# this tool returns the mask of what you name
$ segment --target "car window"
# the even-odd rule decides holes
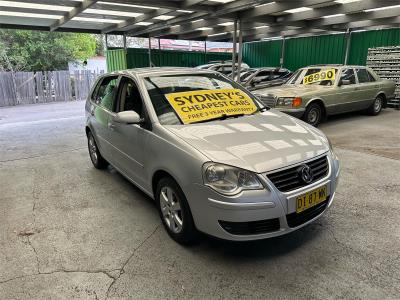
[[[240,81],[247,81],[250,77],[252,75],[257,71],[253,70],[244,70],[246,71],[242,71],[240,77]]]
[[[209,73],[211,74],[197,74],[195,75],[185,74],[157,76],[153,76],[145,78],[145,84],[153,106],[156,113],[161,124],[166,125],[175,125],[182,124],[174,109],[166,98],[166,95],[174,93],[179,93],[197,91],[205,91],[225,89],[239,89],[249,97],[251,101],[256,103],[254,96],[246,91],[241,86],[219,74]]]
[[[370,83],[371,82],[375,82],[376,80],[374,76],[368,71],[367,71]]]
[[[108,76],[110,77],[105,77],[100,84],[99,89],[98,87],[96,95],[94,98],[94,102],[99,105],[110,111],[113,111],[115,97],[115,93],[117,82],[118,76]]]
[[[271,79],[270,76],[271,78],[271,71],[265,70],[263,71],[261,71],[255,76],[254,81],[258,82],[262,82],[267,81]]]
[[[363,68],[358,68],[360,69],[356,69],[356,71],[359,83],[365,83],[370,82],[369,74],[368,74],[367,70]]]
[[[356,84],[355,73],[354,75],[354,70],[349,68],[350,69],[344,69],[342,72],[340,79],[340,81],[347,80],[349,81],[349,84]]]
[[[131,110],[137,112],[142,119],[144,115],[144,108],[142,98],[138,88],[134,81],[131,78],[123,77],[119,86],[118,97],[118,112]]]

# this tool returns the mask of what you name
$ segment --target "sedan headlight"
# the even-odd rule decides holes
[[[251,172],[245,170],[230,166],[216,163],[212,163],[208,164],[205,164],[203,168],[203,176],[204,184],[210,187],[216,191],[222,194],[229,195],[233,195],[238,193],[244,190],[256,190],[263,189],[263,186],[255,174]]]
[[[298,97],[279,97],[277,101],[276,106],[289,107],[297,107],[301,106],[302,102],[302,98]]]

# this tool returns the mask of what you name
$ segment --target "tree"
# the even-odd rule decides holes
[[[80,33],[66,33],[52,32],[2,29],[0,32],[0,69],[11,71],[12,70],[37,71],[64,70],[68,68],[68,62],[71,61],[88,59],[96,54],[96,40],[93,35]]]

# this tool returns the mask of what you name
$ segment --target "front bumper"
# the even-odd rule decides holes
[[[260,175],[260,179],[269,190],[245,191],[233,197],[226,197],[216,192],[210,188],[200,184],[192,184],[190,195],[188,199],[191,209],[194,221],[197,229],[207,234],[223,239],[237,241],[255,240],[273,237],[290,233],[314,221],[323,215],[327,209],[331,206],[334,198],[339,176],[339,162],[329,154],[328,159],[330,166],[329,171],[327,176],[305,187],[285,193],[278,191],[264,174]],[[324,185],[327,185],[328,198],[322,206],[315,210],[316,214],[297,225],[293,226],[292,217],[295,216],[296,206],[295,201],[298,196],[307,192],[315,189]],[[251,223],[251,226],[258,226],[272,230],[266,233],[246,234],[233,234],[227,231],[226,224],[235,223],[240,222]]]
[[[301,119],[303,116],[305,112],[305,108],[301,108],[295,109],[280,107],[275,107],[274,109],[278,110],[282,112],[290,115],[299,119]]]

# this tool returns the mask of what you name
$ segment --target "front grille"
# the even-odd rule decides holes
[[[280,230],[280,223],[278,218],[273,219],[269,219],[256,221],[244,222],[236,222],[218,221],[224,230],[231,234],[238,235],[243,235],[260,234],[272,232]]]
[[[329,170],[329,165],[326,156],[314,160],[288,169],[287,169],[266,175],[276,187],[279,191],[286,192],[300,188],[313,183],[327,175]],[[299,167],[303,165],[308,165],[312,170],[314,177],[312,181],[306,184],[301,178],[298,171]]]
[[[309,221],[317,216],[323,212],[326,208],[329,201],[329,196],[325,201],[300,213],[296,213],[296,212],[286,215],[288,226],[292,228],[299,226]]]
[[[276,106],[276,97],[271,95],[272,96],[267,95],[269,96],[263,96],[259,95],[259,98],[262,103],[267,106],[273,108]]]

